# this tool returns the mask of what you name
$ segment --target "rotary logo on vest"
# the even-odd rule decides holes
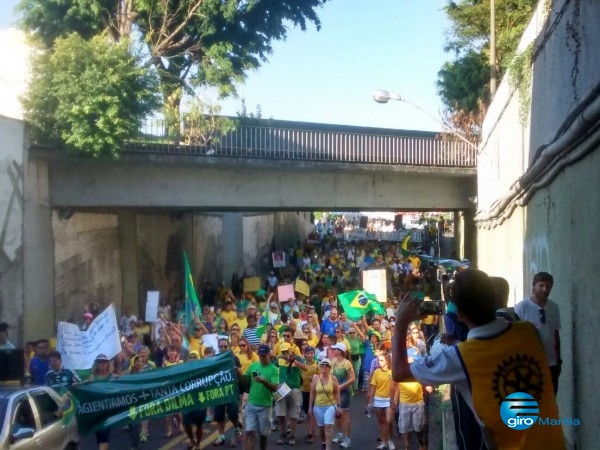
[[[534,397],[526,393],[520,392],[516,392],[507,396],[501,404],[500,411],[501,418],[508,427],[515,430],[525,430],[537,423],[538,425],[555,426],[567,425],[580,426],[580,420],[571,418],[554,419],[539,417],[539,406]]]

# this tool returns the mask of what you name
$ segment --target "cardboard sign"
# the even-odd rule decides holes
[[[277,287],[277,292],[279,301],[282,302],[288,301],[291,298],[295,299],[294,285],[292,284],[288,284],[286,285],[281,285]]]
[[[261,289],[261,282],[260,277],[247,277],[243,279],[243,291],[246,292],[250,292],[254,293]]]
[[[363,270],[363,289],[364,291],[375,295],[377,299],[381,304],[387,302],[387,289],[386,270],[382,269],[378,269],[376,270]]]
[[[310,296],[310,288],[308,284],[304,281],[299,279],[297,279],[295,285],[295,291],[308,297]]]
[[[276,268],[281,268],[286,266],[285,256],[285,252],[281,251],[277,251],[279,252],[272,252],[272,257],[273,267]]]
[[[61,353],[63,366],[73,370],[82,370],[91,368],[95,359],[98,354],[105,354],[109,359],[113,357],[121,351],[121,345],[115,312],[113,303],[95,318],[86,331],[81,331],[77,325],[65,322],[59,322],[57,332],[57,350]]]
[[[158,317],[159,295],[159,291],[147,291],[147,296],[145,314],[145,322],[156,322]]]

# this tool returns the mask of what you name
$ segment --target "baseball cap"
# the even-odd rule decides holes
[[[291,345],[289,343],[285,342],[283,342],[282,344],[281,342],[280,348],[279,346],[280,351],[289,351],[291,349]]]
[[[326,365],[330,367],[331,367],[331,362],[329,358],[323,358],[319,363],[319,365]]]
[[[104,354],[100,354],[94,359],[97,361],[110,361],[110,359]]]
[[[258,351],[257,352],[259,356],[265,356],[270,354],[270,347],[267,345],[266,345],[263,344],[258,347]]]
[[[337,343],[331,346],[332,349],[335,349],[346,352],[346,346],[342,343]]]
[[[310,346],[306,346],[304,349],[304,353],[311,352],[311,351],[313,352],[315,351],[314,347]]]

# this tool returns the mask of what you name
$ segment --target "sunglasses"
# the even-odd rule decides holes
[[[320,364],[320,367],[325,367],[330,368],[332,367],[328,364]]]
[[[349,334],[356,334],[356,332],[354,331],[350,331]]]
[[[240,331],[240,329],[236,328],[232,328],[231,331]]]
[[[546,322],[546,318],[545,309],[542,308],[538,311],[540,311],[540,322],[543,324],[547,323]]]
[[[340,330],[336,330],[335,332],[336,334],[339,333],[341,334],[341,331]]]
[[[218,348],[222,349],[226,349],[229,347],[226,345],[219,345]]]
[[[289,338],[292,336],[288,334],[284,334],[283,337],[285,338]]]
[[[248,346],[245,344],[240,344],[239,347],[241,348],[245,348]]]

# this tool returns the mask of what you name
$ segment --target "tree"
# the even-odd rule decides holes
[[[216,86],[223,95],[233,94],[235,83],[243,80],[247,71],[258,68],[272,51],[272,41],[286,39],[288,22],[305,30],[308,22],[312,22],[319,30],[320,22],[315,10],[328,0],[177,0],[22,0],[19,6],[24,27],[38,35],[49,48],[58,37],[74,31],[86,39],[103,30],[116,41],[131,36],[134,30],[141,35],[140,40],[147,48],[147,65],[154,67],[160,78],[166,118],[175,130],[180,117],[180,106],[184,93],[193,91],[194,86],[205,85]]]
[[[68,152],[96,157],[118,155],[124,141],[138,133],[143,118],[160,106],[160,99],[157,94],[158,80],[155,74],[140,66],[140,61],[132,53],[129,39],[113,44],[102,34],[87,40],[73,33],[65,37],[56,38],[52,50],[40,50],[32,62],[32,76],[27,96],[22,99],[26,118],[32,125],[35,139],[41,140],[45,143],[63,146]]]
[[[454,60],[445,63],[438,73],[437,89],[446,109],[445,114],[450,123],[461,123],[470,128],[462,130],[469,135],[477,135],[476,131],[480,129],[482,114],[490,101],[489,94],[490,55],[489,46],[490,22],[490,0],[458,0],[448,2],[444,8],[452,24],[445,46],[445,51],[454,55]],[[515,52],[521,36],[533,13],[538,0],[495,0],[496,14],[496,63],[499,79],[504,75]]]

